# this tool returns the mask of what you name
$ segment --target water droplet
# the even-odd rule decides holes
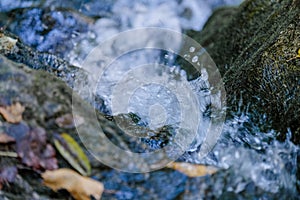
[[[189,51],[192,52],[196,51],[195,50],[195,47],[190,47]]]
[[[198,56],[194,56],[192,59],[193,64],[194,63],[198,61]]]
[[[186,59],[189,59],[190,57],[190,55],[189,54],[185,54],[183,57]]]

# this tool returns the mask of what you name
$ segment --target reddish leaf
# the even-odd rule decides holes
[[[72,114],[66,114],[56,119],[55,121],[58,126],[64,128],[74,128],[75,126],[73,116]]]
[[[14,166],[10,167],[6,167],[1,171],[0,176],[0,185],[1,187],[3,183],[13,183],[16,177],[17,173],[18,172],[16,167]]]
[[[0,142],[1,144],[5,144],[15,142],[15,139],[12,137],[4,133],[1,133],[0,136]]]
[[[53,147],[49,144],[47,144],[46,137],[46,133],[44,129],[42,128],[36,128],[32,130],[25,136],[19,141],[17,141],[17,152],[23,163],[35,169],[57,169],[57,160],[55,157],[55,151]]]

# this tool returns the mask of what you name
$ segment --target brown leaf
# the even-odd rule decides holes
[[[0,142],[1,144],[5,144],[15,142],[15,139],[12,137],[4,133],[1,133],[0,136]]]
[[[55,121],[58,126],[64,128],[74,128],[75,126],[73,116],[72,114],[66,114],[62,116],[58,118],[57,117]]]
[[[70,169],[69,169],[64,168],[52,171],[47,171],[41,175],[44,180],[44,184],[48,187],[55,191],[59,189],[65,189],[77,200],[90,200],[90,196],[92,196],[96,199],[98,200],[101,198],[104,188],[103,184],[90,178],[82,176],[76,172]]]
[[[172,162],[174,163],[170,163],[167,167],[179,171],[184,174],[190,177],[195,177],[204,176],[206,175],[215,173],[217,170],[217,168],[211,166],[207,166],[203,165],[195,164],[180,162]]]
[[[53,147],[49,144],[47,142],[46,133],[44,129],[42,128],[36,128],[31,130],[30,130],[28,134],[24,136],[21,140],[17,140],[17,152],[23,163],[35,169],[56,169],[58,168],[57,164],[57,160],[55,157],[55,151]]]
[[[23,113],[25,109],[18,101],[17,103],[10,105],[12,106],[0,107],[0,113],[4,118],[7,122],[12,123],[20,123],[18,122],[22,121],[22,113]]]

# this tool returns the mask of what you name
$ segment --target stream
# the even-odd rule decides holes
[[[150,45],[153,37],[156,44],[164,43],[163,35],[144,34],[127,37],[122,40],[110,40],[114,36],[124,31],[148,27],[165,28],[182,34],[186,29],[200,31],[215,8],[222,6],[238,5],[242,0],[214,0],[210,1],[184,0],[155,0],[151,1],[143,0],[101,0],[78,0],[68,1],[63,6],[59,1],[49,0],[40,1],[20,0],[12,1],[0,1],[1,20],[0,25],[6,27],[21,38],[24,43],[42,52],[47,52],[55,54],[65,60],[90,72],[93,77],[92,93],[104,101],[99,104],[95,103],[95,107],[105,114],[116,115],[123,113],[135,113],[139,118],[137,124],[155,130],[165,125],[171,125],[176,130],[180,129],[182,117],[187,109],[190,115],[187,119],[188,126],[196,130],[193,142],[178,159],[181,161],[215,166],[221,169],[214,175],[195,178],[189,178],[178,172],[167,169],[138,174],[105,169],[103,173],[92,177],[104,183],[105,188],[117,192],[113,194],[104,194],[103,199],[184,199],[188,200],[203,199],[296,199],[298,194],[296,173],[297,169],[297,159],[300,155],[299,148],[290,141],[291,133],[287,132],[286,140],[282,142],[276,140],[277,131],[262,132],[251,119],[251,114],[244,110],[236,113],[230,113],[233,117],[226,120],[221,120],[222,126],[216,142],[204,156],[201,153],[201,146],[206,137],[206,131],[210,128],[212,117],[209,109],[209,105],[217,105],[222,97],[212,94],[207,72],[201,69],[201,76],[196,79],[188,81],[188,76],[176,61],[176,52],[164,51],[157,49],[135,49],[117,57],[118,45],[131,46],[131,40],[141,41]],[[90,52],[102,44],[103,56],[115,58],[111,63],[97,58]],[[181,42],[175,39],[169,44],[171,49],[179,51]],[[145,140],[153,151],[160,147],[159,143]],[[173,91],[173,85],[181,85],[183,90]],[[189,54],[195,51],[194,46],[188,46]],[[149,77],[158,77],[153,81],[145,81]],[[110,48],[104,45],[106,41],[111,41]],[[191,57],[191,62],[197,63],[198,59]],[[191,119],[193,115],[197,115],[196,123]],[[132,87],[132,92],[123,91]],[[96,66],[89,64],[98,61]],[[13,15],[13,20],[6,22]],[[218,109],[225,109],[225,104]],[[162,81],[161,77],[169,77]],[[18,13],[15,17],[12,13]],[[95,69],[100,66],[101,70]],[[166,85],[171,85],[169,89]]]

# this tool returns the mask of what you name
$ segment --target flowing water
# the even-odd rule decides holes
[[[200,154],[199,149],[204,139],[203,130],[207,129],[210,123],[209,118],[201,117],[198,122],[202,125],[198,129],[195,141],[186,151],[180,160],[217,166],[221,168],[219,172],[210,178],[204,177],[189,179],[178,173],[166,174],[160,171],[151,173],[147,175],[133,175],[117,172],[99,175],[99,179],[103,180],[107,188],[119,191],[114,197],[118,199],[152,199],[172,199],[183,193],[180,197],[184,199],[220,198],[225,199],[279,199],[296,198],[297,193],[296,184],[297,157],[299,157],[299,149],[290,140],[290,131],[284,142],[276,141],[276,131],[262,132],[250,119],[250,114],[245,111],[233,114],[233,118],[225,121],[222,131],[217,143],[209,154],[203,158]],[[62,57],[75,65],[86,68],[84,61],[91,50],[120,32],[136,28],[149,27],[167,28],[179,32],[189,29],[200,30],[212,12],[214,8],[224,5],[238,5],[241,0],[216,0],[208,1],[186,0],[155,0],[151,1],[141,0],[105,0],[100,4],[95,0],[86,1],[74,0],[63,6],[77,10],[93,19],[93,23],[87,23],[88,19],[84,19],[79,22],[59,12],[50,12],[50,16],[64,24],[59,27],[54,27],[47,37],[38,37],[41,27],[25,30],[23,26],[28,26],[25,13],[22,23],[12,23],[11,27],[25,42],[41,51],[57,53]],[[101,111],[111,114],[120,114],[113,109],[113,90],[118,83],[127,84],[137,76],[141,77],[170,76],[170,83],[185,82],[196,98],[199,113],[204,117],[207,110],[207,106],[216,99],[211,96],[207,80],[204,75],[195,80],[188,82],[185,72],[175,63],[176,57],[171,53],[165,53],[159,50],[148,50],[131,52],[116,59],[104,73],[94,93],[105,100],[105,106]],[[154,129],[167,124],[177,127],[181,109],[176,94],[159,84],[147,84],[135,89],[128,101],[127,112],[135,113],[141,118],[139,124]],[[44,1],[38,2],[26,0],[27,1],[0,1],[1,11],[10,11],[15,8],[22,8],[34,5],[44,7],[51,5],[53,9],[62,5],[56,1]],[[154,70],[143,71],[138,74],[129,74],[139,66],[143,66],[150,62],[154,68],[163,64],[168,67],[162,70],[158,67]],[[114,48],[118,48],[118,42],[103,52],[108,55],[115,55]],[[159,36],[147,35],[139,36],[149,42],[154,36],[159,43]],[[57,41],[66,41],[64,50],[57,49]],[[26,14],[38,17],[39,9],[33,9]],[[115,187],[119,177],[127,182],[123,186]],[[142,187],[151,187],[152,185],[155,195],[150,191],[143,191]],[[140,184],[141,188],[130,189],[130,184]],[[122,45],[130,45],[130,41],[122,40]],[[174,40],[173,48],[179,48],[178,43]],[[156,183],[164,188],[155,188]],[[154,178],[158,175],[163,181]],[[198,62],[197,57],[191,62]],[[175,190],[168,187],[178,187]],[[139,38],[130,38],[135,41]],[[89,72],[95,70],[88,68]],[[193,51],[192,45],[189,51]],[[147,179],[147,184],[143,183]],[[73,28],[77,26],[78,30]]]

